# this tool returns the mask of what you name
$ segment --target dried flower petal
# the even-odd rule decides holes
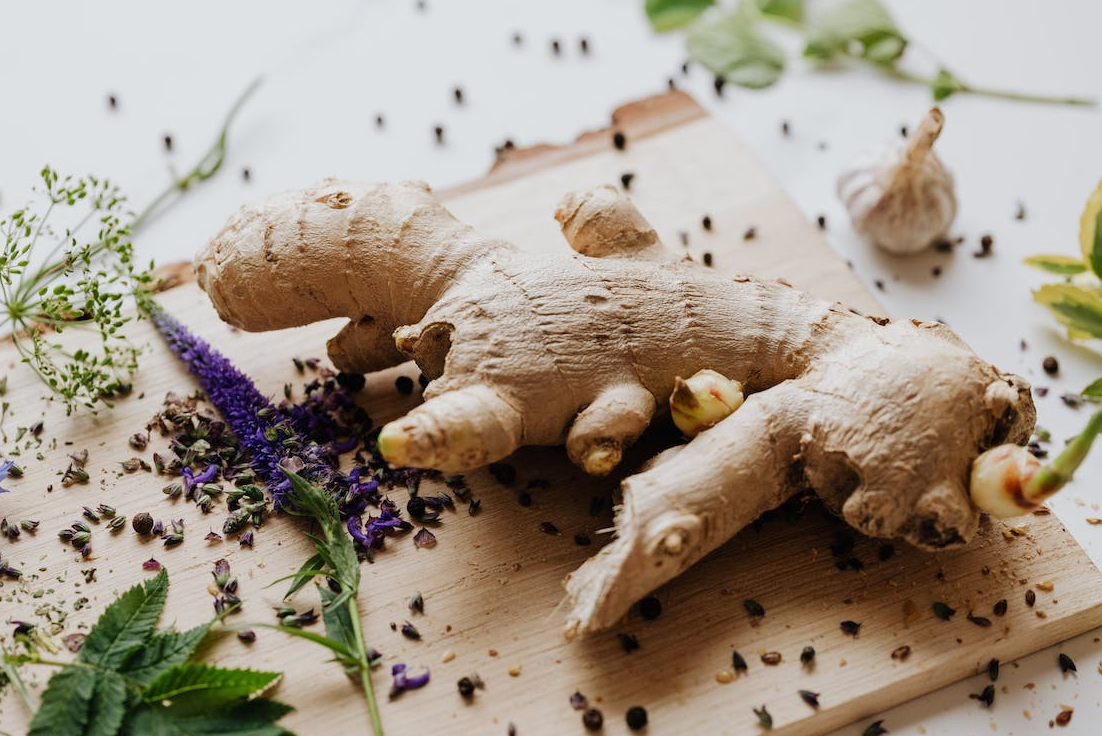
[[[150,559],[142,563],[142,569],[148,571],[159,571],[162,569],[162,565],[158,561],[151,557]]]
[[[426,528],[422,527],[414,536],[413,539],[415,547],[420,548],[431,548],[435,546],[437,542],[437,540],[434,534]]]

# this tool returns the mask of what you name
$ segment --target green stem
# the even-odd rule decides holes
[[[1034,94],[972,86],[962,82],[960,86],[960,92],[1001,99],[1048,104],[1092,107],[1097,105],[1097,100],[1090,98],[1066,97]]]
[[[213,144],[195,166],[184,175],[176,179],[136,216],[131,225],[131,233],[136,232],[162,205],[174,193],[186,191],[193,183],[209,179],[216,174],[225,161],[226,141],[230,125],[244,104],[261,84],[261,78],[256,78],[236,100],[227,115]]]
[[[1087,456],[1095,439],[1102,431],[1102,409],[1092,415],[1083,431],[1068,443],[1062,452],[1049,464],[1037,471],[1023,490],[1024,494],[1029,500],[1038,503],[1053,494],[1069,482],[1078,468]]]
[[[357,655],[359,659],[359,667],[361,683],[367,703],[374,735],[383,736],[383,728],[371,679],[371,665],[368,658],[367,649],[364,639],[356,596],[352,595],[347,603],[357,647]]]
[[[18,671],[14,664],[9,661],[9,656],[5,650],[0,650],[0,670],[8,679],[20,697],[26,708],[29,713],[33,714],[35,711],[29,692]]]

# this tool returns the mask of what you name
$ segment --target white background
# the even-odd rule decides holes
[[[916,123],[930,103],[928,91],[860,69],[814,71],[795,56],[781,84],[762,92],[729,88],[719,100],[701,69],[681,77],[682,38],[651,33],[638,0],[428,0],[427,12],[417,12],[414,0],[363,2],[192,2],[176,4],[141,2],[8,2],[0,6],[0,212],[22,205],[41,165],[110,177],[141,207],[206,149],[229,102],[258,74],[266,80],[233,129],[227,168],[143,232],[136,245],[141,258],[187,259],[242,201],[332,175],[369,180],[420,178],[439,188],[480,176],[492,162],[493,148],[508,137],[519,145],[569,141],[581,130],[602,126],[617,104],[663,90],[670,76],[748,141],[809,216],[827,215],[829,239],[867,283],[886,282],[878,296],[892,316],[941,317],[990,361],[1053,389],[1039,401],[1040,421],[1058,440],[1074,433],[1087,417],[1063,406],[1058,397],[1102,375],[1102,359],[1089,347],[1071,346],[1028,293],[1045,278],[1019,264],[1023,256],[1038,252],[1076,253],[1078,219],[1084,200],[1102,175],[1102,109],[1075,109],[960,97],[944,103],[948,123],[938,150],[956,175],[961,208],[953,231],[966,239],[956,254],[901,260],[876,255],[853,234],[833,193],[835,176],[855,153]],[[1102,97],[1102,3],[1080,0],[928,0],[888,3],[905,34],[916,41],[908,57],[915,70],[928,71],[938,60],[975,84]],[[1003,668],[995,707],[988,712],[967,697],[987,683],[977,677],[880,715],[893,734],[1025,734],[1045,732],[1062,702],[1077,708],[1067,734],[1096,734],[1102,727],[1101,632],[1095,632]],[[1102,528],[1086,524],[1102,500],[1101,450],[1052,506],[1096,561],[1102,563]],[[1068,652],[1079,665],[1078,679],[1062,677],[1056,666],[1056,651]],[[994,256],[980,261],[970,256],[983,232],[994,235]],[[1048,353],[1060,357],[1061,373],[1055,381],[1041,373],[1040,362]],[[432,130],[443,124],[447,144],[436,146]],[[467,103],[458,108],[451,92],[462,85]],[[1024,222],[1013,219],[1019,200],[1027,208]],[[561,57],[549,50],[553,37],[562,41]],[[584,57],[577,48],[583,35],[592,49]],[[792,136],[780,136],[781,120],[790,121]],[[164,152],[163,135],[173,136],[173,153]],[[109,111],[107,95],[116,94],[120,107]],[[934,264],[944,267],[941,279],[930,276]],[[381,131],[373,121],[380,112],[387,120]]]

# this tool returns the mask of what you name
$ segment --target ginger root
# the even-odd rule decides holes
[[[668,252],[629,199],[610,187],[565,197],[555,215],[576,255],[525,254],[509,243],[479,235],[450,215],[422,183],[370,185],[330,180],[308,190],[277,195],[239,211],[196,258],[199,281],[224,319],[246,331],[283,328],[343,316],[351,321],[329,342],[329,356],[342,371],[371,372],[412,358],[430,380],[422,405],[382,429],[379,446],[390,463],[461,471],[503,458],[523,445],[564,445],[571,460],[590,474],[608,474],[670,396],[676,378],[710,368],[742,384],[746,402],[733,414],[623,482],[615,539],[567,579],[569,636],[612,626],[635,601],[672,578],[794,493],[811,487],[830,509],[868,536],[899,537],[929,551],[960,545],[971,539],[979,521],[967,487],[972,460],[991,446],[1027,441],[1036,418],[1028,383],[981,360],[945,326],[933,322],[872,320],[784,285],[748,277],[726,278]]]

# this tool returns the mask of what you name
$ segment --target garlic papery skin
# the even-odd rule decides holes
[[[956,214],[957,205],[953,178],[932,149],[943,127],[944,117],[939,108],[932,108],[916,129],[900,143],[888,146],[873,154],[866,154],[853,163],[838,179],[838,194],[846,207],[855,230],[881,248],[896,254],[918,253],[946,236]]]
[[[720,422],[740,407],[744,400],[743,388],[740,382],[730,379],[715,371],[704,369],[696,373],[687,380],[676,376],[674,389],[670,397],[671,415],[676,426],[688,437],[693,437]]]

